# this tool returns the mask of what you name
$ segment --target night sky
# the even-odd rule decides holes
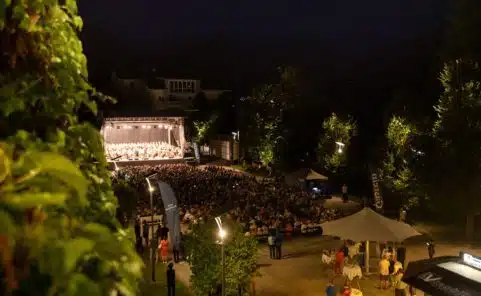
[[[81,0],[80,5],[81,13],[87,26],[100,27],[115,36],[133,42],[138,42],[140,47],[161,44],[166,41],[188,39],[201,39],[220,34],[243,40],[251,41],[288,39],[302,37],[315,38],[323,42],[331,42],[355,49],[376,46],[414,36],[430,30],[439,23],[442,0],[369,0],[365,1],[353,0],[330,1],[318,0],[277,1],[271,0],[243,0],[236,4],[232,1],[218,0],[199,1],[195,0],[172,1],[144,0],[129,1],[125,0],[109,1]]]
[[[337,1],[313,0],[282,1],[266,0],[260,1],[248,0],[238,1],[212,0],[198,1],[190,0],[170,1],[148,0],[128,0],[107,1],[81,0],[79,6],[84,22],[83,40],[88,59],[91,77],[100,72],[109,73],[123,66],[125,75],[136,76],[139,68],[148,69],[157,68],[162,75],[182,77],[190,76],[212,81],[225,80],[222,87],[231,87],[240,81],[245,82],[244,89],[249,88],[274,72],[276,67],[281,64],[313,66],[314,70],[324,69],[331,74],[339,69],[343,73],[348,72],[355,59],[379,57],[382,66],[390,63],[378,54],[387,52],[386,47],[393,51],[426,51],[430,41],[443,22],[444,0],[341,0]],[[389,52],[387,56],[395,62],[401,58]],[[407,43],[419,43],[406,50]]]

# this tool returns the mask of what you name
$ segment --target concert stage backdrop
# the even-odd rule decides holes
[[[164,147],[168,147],[174,149],[180,149],[183,153],[185,145],[184,128],[184,119],[180,117],[121,117],[119,118],[106,118],[101,130],[104,140],[104,144],[107,150],[111,147],[116,147],[117,152],[121,149],[128,151],[134,149],[148,147],[155,143]]]

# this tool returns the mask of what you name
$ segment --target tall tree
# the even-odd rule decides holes
[[[444,91],[435,108],[438,118],[434,124],[433,132],[437,145],[437,155],[441,161],[437,162],[437,170],[433,171],[431,182],[431,195],[440,198],[439,204],[443,203],[451,214],[457,213],[467,216],[467,235],[472,236],[474,215],[481,212],[481,200],[479,196],[481,180],[481,125],[481,82],[475,80],[463,82],[462,76],[465,71],[479,71],[478,63],[457,61],[446,64],[441,76],[441,81],[444,87]]]
[[[274,84],[267,84],[254,90],[253,96],[247,99],[240,100],[243,105],[248,105],[250,110],[255,116],[246,117],[253,123],[240,125],[244,127],[248,126],[253,130],[242,133],[253,139],[247,141],[254,143],[257,148],[258,156],[267,155],[277,164],[285,165],[289,161],[288,157],[289,145],[295,146],[299,144],[292,140],[294,135],[299,132],[298,128],[293,124],[298,118],[294,116],[294,111],[300,104],[302,96],[300,91],[298,74],[297,70],[291,67],[279,68],[279,82]],[[257,136],[257,144],[255,139],[249,136]],[[247,115],[247,112],[242,113]]]
[[[0,166],[0,243],[0,269],[3,273],[0,294],[27,295],[106,295],[116,290],[125,295],[135,294],[137,287],[137,280],[141,275],[141,262],[133,248],[133,241],[126,231],[122,229],[115,215],[118,200],[114,195],[99,132],[89,123],[80,121],[77,113],[84,107],[95,113],[98,107],[88,94],[95,93],[87,81],[86,61],[78,35],[83,22],[78,15],[76,1],[3,1],[0,17],[0,40],[3,53],[0,59],[1,72],[0,77]]]
[[[387,144],[385,155],[381,168],[381,174],[384,187],[387,191],[387,206],[398,211],[400,207],[409,208],[417,204],[420,192],[415,174],[415,165],[419,163],[419,159],[425,152],[417,150],[416,143],[420,135],[415,125],[409,122],[404,117],[393,116],[389,122],[386,134]]]
[[[348,157],[347,153],[351,143],[352,137],[356,135],[357,129],[357,124],[352,118],[344,119],[340,118],[333,112],[330,117],[326,118],[323,123],[323,128],[320,140],[318,146],[318,159],[326,169],[332,172],[337,172],[341,166],[345,166],[347,163]]]

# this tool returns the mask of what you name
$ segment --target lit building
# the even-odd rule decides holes
[[[114,74],[112,77],[112,87],[123,96],[134,97],[142,96],[151,100],[156,110],[171,109],[175,109],[188,110],[192,109],[192,105],[194,98],[200,94],[204,95],[205,99],[209,101],[216,100],[224,93],[230,91],[219,89],[202,89],[200,80],[194,79],[177,79],[156,77],[148,82],[138,79],[129,79],[119,78]]]

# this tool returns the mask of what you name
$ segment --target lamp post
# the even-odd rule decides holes
[[[342,154],[345,146],[345,144],[341,142],[335,142],[337,147],[337,152],[340,154]]]
[[[156,279],[155,272],[155,248],[154,227],[154,220],[153,199],[153,193],[155,189],[152,187],[149,179],[152,177],[156,176],[156,174],[152,174],[146,178],[146,182],[147,182],[150,199],[151,220],[151,254],[152,276],[152,280],[154,283]]]
[[[215,218],[219,231],[218,232],[219,240],[220,238],[219,243],[221,246],[221,271],[222,269],[221,278],[221,284],[222,290],[221,288],[222,294],[220,295],[224,296],[226,295],[225,286],[225,250],[224,248],[225,238],[227,235],[226,231],[224,230],[222,226],[222,222],[220,216]]]

